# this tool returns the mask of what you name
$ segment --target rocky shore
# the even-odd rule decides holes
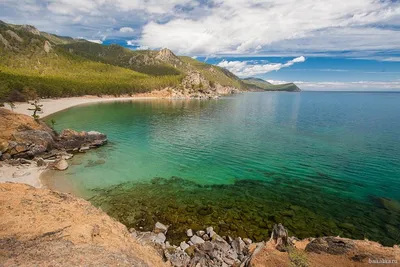
[[[143,232],[142,228],[129,230],[122,224],[88,202],[68,194],[32,187],[27,185],[10,183],[0,183],[0,266],[28,266],[32,265],[49,266],[192,266],[200,267],[217,266],[325,266],[363,266],[367,264],[391,263],[395,267],[400,261],[400,250],[398,246],[384,247],[377,243],[366,240],[354,240],[332,236],[302,239],[288,236],[288,232],[282,224],[262,227],[271,230],[271,235],[260,233],[252,240],[246,236],[223,234],[224,228],[233,226],[227,222],[222,225],[209,225],[203,229],[185,229],[184,238],[177,244],[171,244],[167,241],[171,234],[176,236],[172,229],[178,227],[157,222],[151,231]],[[19,114],[0,108],[0,177],[9,176],[5,181],[27,182],[23,179],[34,175],[35,168],[41,170],[52,168],[62,171],[68,168],[68,160],[76,154],[107,144],[107,136],[98,132],[78,132],[68,129],[58,133],[43,123],[37,121],[26,115]],[[199,215],[203,216],[209,213],[207,206],[201,206]],[[128,209],[139,210],[145,205],[128,205]],[[11,170],[6,175],[4,169]],[[289,215],[294,218],[294,213]]]
[[[157,222],[151,232],[141,232],[131,228],[129,232],[126,227],[86,201],[65,193],[31,187],[27,185],[10,183],[0,183],[0,258],[0,266],[155,266],[186,266],[190,267],[217,266],[254,266],[258,267],[281,266],[307,266],[330,267],[364,266],[368,264],[379,266],[383,263],[389,263],[395,266],[400,262],[400,247],[384,247],[377,243],[364,240],[354,240],[337,237],[324,237],[299,240],[294,237],[288,237],[284,227],[280,225],[275,226],[271,237],[265,236],[264,240],[256,243],[247,238],[220,236],[211,226],[195,232],[189,229],[186,233],[187,238],[177,246],[169,244],[166,240],[170,226]]]
[[[211,226],[195,232],[191,229],[186,230],[187,240],[183,240],[179,246],[173,245],[166,241],[169,227],[157,221],[152,232],[141,232],[130,228],[131,236],[142,244],[154,247],[163,258],[173,266],[179,267],[192,266],[206,267],[219,266],[223,267],[234,266],[240,267],[255,266],[298,266],[302,267],[311,266],[359,266],[366,263],[378,263],[384,259],[388,262],[395,264],[399,263],[400,251],[399,247],[389,248],[383,247],[377,243],[365,240],[363,241],[337,237],[324,237],[301,240],[295,237],[289,237],[286,229],[282,224],[275,225],[271,237],[265,237],[265,241],[255,242],[248,238],[221,236],[217,234]],[[321,261],[324,257],[333,258],[331,263]]]
[[[41,121],[36,121],[32,118],[26,115],[18,114],[0,107],[0,161],[2,169],[6,169],[9,171],[1,170],[0,174],[1,180],[12,178],[11,181],[31,175],[34,172],[48,168],[53,168],[61,171],[68,169],[68,164],[67,160],[73,157],[74,153],[83,153],[89,150],[103,145],[107,143],[107,136],[101,133],[93,131],[85,132],[79,132],[69,129],[63,130],[60,134]],[[35,166],[39,169],[34,170]],[[10,170],[13,171],[10,175]]]

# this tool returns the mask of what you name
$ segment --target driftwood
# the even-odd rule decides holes
[[[270,240],[275,242],[275,248],[280,251],[285,252],[289,246],[292,246],[292,242],[290,240],[288,236],[288,232],[280,222],[278,225],[274,225]]]

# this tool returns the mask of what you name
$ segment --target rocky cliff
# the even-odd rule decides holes
[[[248,239],[221,237],[211,227],[197,231],[187,230],[188,241],[182,240],[180,246],[171,246],[166,240],[169,227],[157,222],[152,232],[141,232],[131,229],[129,233],[126,227],[86,201],[66,194],[21,184],[5,183],[0,186],[0,266],[7,266],[197,266],[201,267],[230,266],[250,266],[265,267],[288,266],[347,267],[364,266],[368,264],[380,266],[384,263],[396,266],[400,263],[400,249],[396,246],[392,248],[384,247],[377,243],[366,240],[353,240],[337,237],[324,237],[299,240],[294,237],[288,237],[282,225],[270,240],[254,243]]]
[[[34,120],[33,118],[22,114],[18,114],[4,108],[0,108],[0,160],[25,159],[35,159],[35,161],[46,159],[52,159],[52,163],[56,163],[61,159],[68,157],[68,153],[81,152],[104,145],[107,141],[107,136],[101,133],[93,131],[87,132],[78,132],[68,129],[63,131],[59,134],[42,122]]]

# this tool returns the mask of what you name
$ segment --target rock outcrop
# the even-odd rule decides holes
[[[6,49],[10,49],[12,48],[7,40],[7,39],[4,38],[2,34],[0,34],[0,41],[4,46]]]
[[[23,42],[23,39],[14,32],[10,30],[7,30],[6,33],[11,37],[17,41],[19,42]]]
[[[0,159],[3,160],[21,158],[32,159],[36,157],[49,157],[58,154],[62,155],[64,151],[73,152],[82,152],[86,150],[104,145],[107,141],[107,136],[101,133],[93,131],[87,132],[78,132],[71,130],[65,130],[59,135],[52,129],[42,122],[37,122],[32,118],[26,115],[18,114],[0,107]]]
[[[61,132],[57,139],[56,147],[59,149],[64,149],[67,151],[75,152],[79,151],[82,152],[91,148],[95,148],[103,145],[107,143],[107,135],[94,131],[84,132],[86,131],[78,132],[70,129],[66,129]]]
[[[332,237],[323,237],[321,238],[317,238],[312,241],[307,245],[305,249],[307,252],[322,253],[326,253],[334,255],[339,255],[344,254],[348,252],[353,249],[355,245],[354,241],[347,239]]]
[[[240,237],[233,239],[229,237],[222,237],[215,233],[212,227],[209,227],[205,230],[198,230],[195,235],[190,228],[187,232],[190,237],[189,241],[182,241],[179,246],[172,245],[166,240],[166,236],[162,233],[155,233],[161,229],[165,229],[159,221],[154,228],[156,232],[142,232],[130,229],[132,236],[144,245],[149,245],[155,247],[172,265],[177,267],[186,266],[250,266],[251,258],[264,246],[263,242],[254,244],[250,243],[246,244]]]
[[[35,35],[40,36],[40,31],[35,27],[31,25],[22,25],[21,28],[22,29],[30,33]]]

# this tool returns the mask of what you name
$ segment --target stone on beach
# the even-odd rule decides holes
[[[213,227],[209,226],[211,227],[207,227],[206,230],[206,232],[209,236],[210,234],[210,233],[214,231]]]
[[[41,167],[46,166],[46,162],[42,159],[44,158],[37,158],[36,161],[37,167]]]
[[[155,233],[162,233],[166,234],[168,229],[169,228],[165,225],[159,222],[158,221],[155,225],[154,230]]]
[[[163,244],[166,240],[166,235],[165,237],[164,233],[160,233],[162,232],[159,233],[155,236],[154,241],[157,244],[161,244],[159,245]]]
[[[195,235],[193,235],[190,239],[191,242],[196,245],[197,244],[201,244],[205,242],[203,239]]]
[[[54,164],[54,168],[56,168],[58,170],[63,171],[67,169],[68,169],[69,166],[67,161],[65,159],[61,159],[59,160]]]
[[[252,244],[252,240],[248,238],[243,238],[244,243],[247,245],[248,245]]]
[[[192,237],[193,236],[193,232],[192,229],[188,229],[187,232],[186,232],[188,237]]]
[[[201,230],[200,230],[196,232],[196,235],[202,237],[205,233],[205,231]]]
[[[187,250],[185,249],[189,248],[189,245],[184,241],[183,240],[180,244],[180,248],[183,250]]]

